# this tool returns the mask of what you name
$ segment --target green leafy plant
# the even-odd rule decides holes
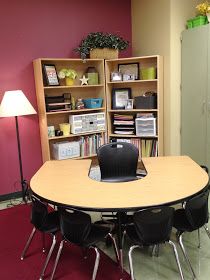
[[[68,78],[75,79],[76,79],[77,75],[77,72],[75,70],[66,68],[61,69],[58,73],[59,80],[60,79]]]
[[[81,41],[81,43],[78,48],[75,49],[75,51],[79,52],[81,56],[82,59],[85,59],[88,55],[89,57],[90,50],[97,48],[106,48],[117,49],[120,51],[124,50],[128,47],[129,43],[129,42],[125,40],[121,37],[115,34],[99,32],[93,32],[88,34],[86,38]]]

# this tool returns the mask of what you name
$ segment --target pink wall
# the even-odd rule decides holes
[[[106,32],[117,33],[124,38],[131,42],[131,0],[78,0],[74,1],[68,0],[43,0],[29,1],[27,0],[11,1],[2,0],[0,7],[0,38],[1,42],[0,47],[0,101],[5,90],[22,89],[36,110],[37,108],[32,63],[33,59],[44,57],[79,57],[73,50],[78,45],[82,38],[90,32],[102,31]],[[17,144],[14,118],[0,118],[0,195],[14,192],[20,190],[19,179],[19,170],[17,148]],[[41,155],[40,140],[38,120],[37,116],[19,117],[19,125],[21,142],[24,176],[28,181],[42,164]],[[131,45],[127,50],[121,53],[122,57],[131,56]]]

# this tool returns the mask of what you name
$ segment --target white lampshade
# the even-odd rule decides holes
[[[30,103],[24,94],[21,90],[16,90],[12,91],[6,91],[2,100],[0,107],[0,117],[4,117],[19,116],[27,115],[36,114],[36,112],[32,105]]]

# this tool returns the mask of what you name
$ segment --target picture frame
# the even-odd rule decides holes
[[[111,72],[111,81],[122,81],[122,74],[119,72]]]
[[[47,86],[59,86],[59,81],[55,65],[51,64],[45,64],[44,63],[43,68],[44,79]]]
[[[118,65],[118,70],[122,75],[124,77],[129,77],[130,75],[130,79],[125,79],[127,80],[131,80],[136,79],[134,80],[139,80],[139,63],[137,62],[135,63],[119,64]],[[124,81],[124,78],[123,79]]]
[[[129,110],[133,109],[133,105],[134,101],[133,99],[129,99],[126,101],[125,108],[125,109]]]
[[[113,88],[112,91],[112,109],[125,109],[126,104],[128,99],[131,99],[131,88]]]

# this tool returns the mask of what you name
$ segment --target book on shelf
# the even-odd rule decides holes
[[[154,157],[158,156],[158,151],[157,147],[158,143],[157,139],[149,139],[123,138],[112,138],[111,141],[114,142],[125,142],[130,143],[134,145],[138,148],[139,152],[139,155],[142,157]]]
[[[81,157],[95,155],[97,153],[97,149],[106,142],[104,142],[104,138],[103,136],[99,134],[94,134],[96,135],[84,136],[80,137],[79,143],[80,141],[80,151]]]

